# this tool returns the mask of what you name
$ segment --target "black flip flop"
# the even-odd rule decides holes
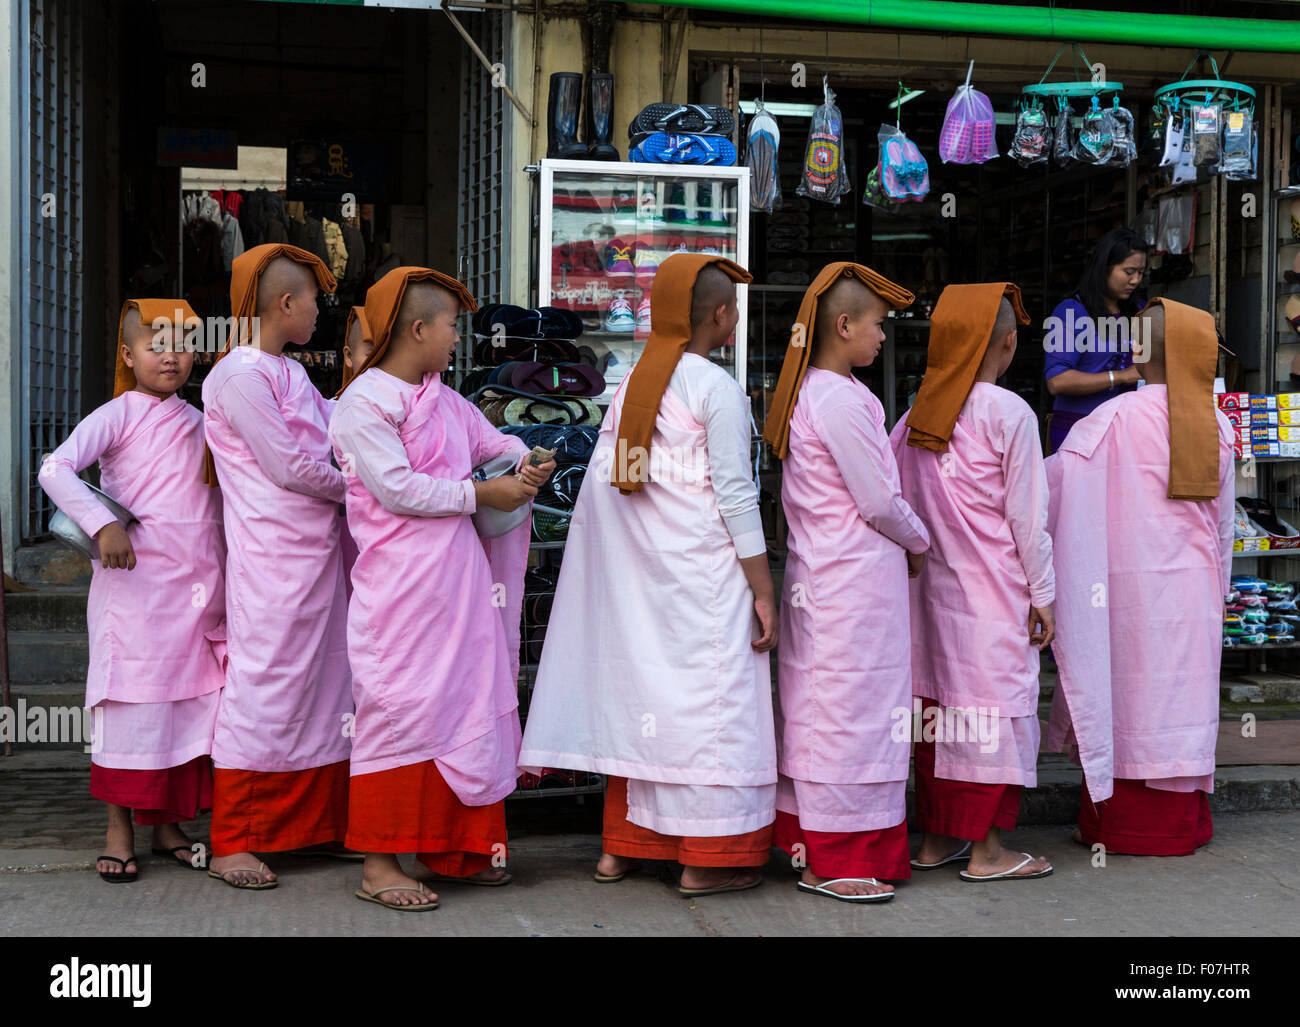
[[[206,868],[202,866],[195,866],[192,860],[194,851],[192,845],[179,845],[168,849],[154,848],[150,849],[154,855],[171,857],[173,862],[191,869],[201,870]],[[177,851],[186,853],[186,858],[182,859],[176,856]]]
[[[138,879],[138,871],[128,873],[125,869],[128,864],[135,862],[138,869],[138,862],[134,854],[125,860],[107,855],[101,855],[96,862],[103,861],[108,861],[120,864],[124,870],[120,873],[112,874],[102,871],[98,871],[99,876],[104,880],[110,883],[131,883]]]

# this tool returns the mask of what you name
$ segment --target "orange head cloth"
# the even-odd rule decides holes
[[[308,251],[288,244],[262,244],[246,251],[233,260],[230,295],[234,323],[226,345],[217,359],[221,359],[228,355],[232,347],[240,344],[241,333],[251,339],[253,320],[257,313],[258,288],[261,275],[273,260],[284,257],[305,265],[313,271],[320,289],[332,294],[337,286],[336,279],[321,259]],[[215,488],[218,481],[210,450],[205,447],[205,482]]]
[[[125,364],[122,353],[125,317],[130,309],[137,309],[144,326],[152,331],[178,324],[185,328],[201,324],[200,319],[187,302],[181,299],[129,299],[124,302],[120,312],[119,321],[114,389],[114,398],[134,389],[137,383],[133,370]]]
[[[1219,496],[1219,436],[1213,387],[1217,366],[1217,335],[1213,316],[1207,312],[1178,302],[1157,298],[1150,301],[1147,310],[1158,304],[1165,310],[1164,351],[1169,417],[1170,447],[1170,469],[1167,498],[1205,502]]]
[[[753,276],[737,263],[718,255],[673,253],[660,264],[651,286],[651,333],[627,383],[621,412],[611,484],[625,494],[640,491],[644,482],[628,474],[628,465],[634,462],[624,456],[630,453],[644,453],[648,459],[661,400],[674,371],[692,336],[691,311],[694,286],[701,269],[713,264],[735,283],[749,283]]]
[[[931,319],[926,370],[916,399],[907,417],[909,445],[937,452],[946,451],[956,421],[975,381],[994,328],[1001,301],[1004,297],[1010,301],[1020,325],[1029,323],[1018,286],[1006,282],[948,285],[938,299]]]
[[[354,323],[359,325],[363,341],[373,346],[373,338],[365,312],[364,306],[350,306],[345,328],[344,340],[346,345],[351,333]],[[358,371],[358,366],[354,363],[350,370],[344,365],[341,387],[336,394],[336,398],[341,395],[343,390],[356,375]]]
[[[340,394],[366,370],[380,361],[387,350],[406,289],[410,283],[427,282],[449,291],[457,298],[463,309],[473,312],[478,310],[477,302],[464,284],[452,277],[432,269],[414,266],[402,266],[389,271],[366,292],[363,324],[369,324],[373,348],[367,359],[354,369],[353,377],[343,384]]]
[[[789,422],[794,410],[813,347],[817,312],[820,299],[841,278],[855,278],[895,310],[904,309],[915,301],[914,295],[866,266],[850,262],[834,262],[825,266],[805,292],[791,336],[765,426],[764,437],[780,459],[787,458],[789,446]]]

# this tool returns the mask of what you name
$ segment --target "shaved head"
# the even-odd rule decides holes
[[[256,313],[260,315],[276,306],[285,294],[297,295],[309,288],[314,292],[317,286],[316,277],[311,268],[287,257],[278,257],[271,261],[259,277],[257,291],[257,308]]]
[[[144,325],[139,309],[135,307],[129,307],[123,319],[122,325],[123,342],[129,347],[133,347],[141,340],[152,340],[153,334],[152,326]]]
[[[430,321],[450,310],[459,310],[459,299],[446,289],[427,281],[407,283],[394,327],[394,332],[403,332],[417,320]]]
[[[840,316],[846,314],[855,321],[878,308],[882,315],[888,312],[889,305],[856,277],[840,277],[818,300],[816,318],[813,326],[814,342],[833,335]]]
[[[698,274],[692,292],[690,319],[692,328],[698,327],[707,321],[719,307],[726,305],[735,297],[735,284],[729,276],[715,265],[710,264],[703,267]]]
[[[1134,361],[1144,368],[1155,368],[1163,372],[1165,365],[1165,311],[1162,304],[1151,304],[1137,316],[1141,319],[1134,341]]]
[[[1010,301],[1004,296],[1001,300],[990,337],[989,343],[1002,339],[1017,328],[1017,318],[1015,310]]]

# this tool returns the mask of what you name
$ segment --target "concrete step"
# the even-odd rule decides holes
[[[14,559],[14,576],[19,582],[36,587],[51,585],[62,586],[88,586],[92,575],[92,564],[87,558],[57,542],[49,540],[21,547],[16,551]]]
[[[1253,675],[1239,675],[1224,679],[1221,683],[1221,698],[1226,703],[1300,704],[1300,678],[1284,675],[1257,674]]]
[[[86,632],[18,630],[8,632],[8,650],[11,681],[17,693],[20,684],[59,682],[84,684],[89,662],[89,640]]]
[[[6,624],[9,631],[68,631],[84,633],[87,629],[86,609],[89,589],[84,586],[43,586],[31,592],[6,593],[4,598]]]

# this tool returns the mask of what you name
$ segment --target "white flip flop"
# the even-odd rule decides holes
[[[923,871],[936,869],[953,862],[962,861],[969,861],[973,842],[967,841],[963,847],[941,861],[927,864],[913,859],[909,862],[913,869]]]
[[[1000,880],[1030,880],[1045,877],[1052,874],[1053,868],[1049,866],[1046,870],[1026,875],[1016,873],[1022,868],[1033,861],[1036,858],[1028,853],[1021,853],[1024,859],[1015,866],[1005,871],[990,875],[974,875],[965,870],[961,871],[958,875],[964,880],[970,882],[980,882]]]
[[[805,892],[824,895],[842,901],[858,904],[889,901],[894,898],[895,892],[860,895],[845,895],[832,890],[827,886],[837,883],[851,882],[864,883],[879,886],[881,882],[874,878],[841,878],[826,881],[821,885],[811,885],[801,881],[797,882],[797,889]]]

